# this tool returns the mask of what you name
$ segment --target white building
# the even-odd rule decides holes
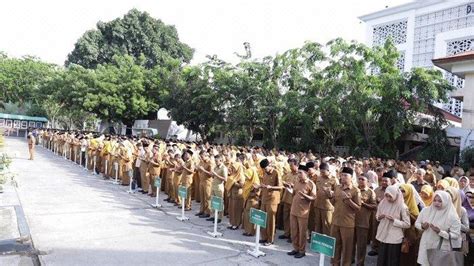
[[[373,46],[383,45],[386,39],[391,37],[401,54],[397,65],[403,70],[409,70],[413,67],[433,67],[432,59],[453,55],[474,49],[474,1],[456,0],[417,0],[406,4],[386,9],[360,17],[367,25],[367,44]],[[444,104],[445,109],[458,116],[462,117],[462,101],[452,98],[449,103]],[[463,88],[464,80],[446,72],[446,77],[455,87]]]

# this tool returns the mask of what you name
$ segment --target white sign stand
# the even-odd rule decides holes
[[[320,253],[319,256],[320,254],[319,265],[320,266],[324,266],[325,256],[325,255]]]
[[[117,162],[114,162],[115,177],[115,181],[112,183],[117,185],[119,184],[118,179],[118,169],[119,167]]]
[[[260,244],[259,245],[260,235],[260,225],[257,225],[256,228],[256,233],[255,248],[252,250],[247,250],[247,253],[252,256],[256,258],[267,255],[265,253],[259,250]]]
[[[185,216],[184,211],[185,213],[185,197],[184,199],[182,198],[181,197],[182,203],[182,205],[181,216],[176,217],[178,220],[183,221],[189,220],[189,218]]]
[[[89,159],[86,151],[85,156],[85,164],[84,169],[87,170],[88,168],[88,163]]]
[[[155,204],[151,205],[155,208],[159,208],[163,206],[160,204],[159,203],[159,190],[157,189]]]
[[[216,209],[215,208],[214,215],[214,228],[213,232],[206,232],[210,235],[216,238],[219,237],[221,237],[223,234],[217,231],[218,214],[219,211]]]
[[[82,166],[82,150],[79,155],[79,165]]]
[[[131,194],[135,193],[135,190],[132,190],[133,178],[133,173],[132,176],[130,176],[129,188],[128,193]]]
[[[103,176],[105,178],[107,178],[108,168],[108,160],[105,160],[105,170]]]
[[[93,174],[96,175],[97,175],[96,170],[96,160],[97,158],[94,154],[93,161]]]

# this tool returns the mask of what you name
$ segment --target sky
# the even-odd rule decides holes
[[[135,8],[146,12],[170,25],[175,25],[181,40],[195,49],[193,63],[205,61],[205,55],[215,55],[227,61],[234,62],[238,60],[234,53],[244,54],[243,41],[251,44],[253,57],[258,58],[283,52],[288,49],[301,46],[305,41],[315,41],[323,44],[337,37],[364,42],[366,26],[359,20],[358,16],[409,2],[411,0],[331,0],[327,1],[313,0],[150,0],[82,0],[78,1],[64,0],[9,0],[2,2],[0,9],[0,51],[6,52],[9,56],[18,57],[26,55],[36,56],[48,62],[63,65],[69,53],[73,50],[75,41],[86,31],[94,28],[98,21],[106,22],[124,15],[128,10]]]

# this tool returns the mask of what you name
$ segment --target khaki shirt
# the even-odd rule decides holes
[[[297,173],[295,173],[289,172],[283,176],[283,181],[287,182],[288,183],[294,184],[297,182],[298,178]],[[284,203],[289,204],[291,205],[293,201],[293,194],[291,193],[285,188],[283,192],[282,201]],[[295,193],[294,191],[293,193]]]
[[[334,211],[334,207],[331,202],[331,201],[327,195],[326,192],[324,192],[323,188],[328,188],[332,191],[334,192],[338,183],[337,179],[333,178],[327,178],[319,177],[316,182],[315,184],[317,189],[316,198],[315,202],[313,206],[318,209],[329,211]]]
[[[279,204],[281,198],[280,193],[281,195],[280,190],[273,190],[265,188],[262,188],[261,192],[262,204]],[[273,171],[269,174],[265,172],[262,179],[262,184],[273,186],[282,186],[282,181],[280,172],[275,169],[273,169]]]
[[[189,160],[185,162],[185,167],[192,171],[185,170],[183,167],[181,180],[182,184],[187,185],[191,185],[193,181],[194,170],[194,161],[191,159],[189,159]]]
[[[370,224],[371,213],[374,211],[362,205],[361,208],[356,214],[355,223],[356,221],[356,227],[364,228],[368,229]],[[368,204],[376,204],[375,193],[372,189],[368,188],[364,190],[360,190],[361,196],[361,202]]]
[[[218,175],[226,178],[227,179],[228,174],[228,170],[226,166],[223,164],[221,167],[217,166],[214,168],[214,172]],[[215,190],[223,189],[223,185],[224,181],[221,181],[223,180],[217,178],[213,178],[212,185],[212,189]]]
[[[293,189],[294,189],[294,194],[292,202],[290,214],[299,217],[304,218],[308,218],[309,214],[311,201],[308,200],[299,195],[299,190],[306,194],[312,197],[316,196],[316,185],[309,179],[305,182],[295,181]]]
[[[202,160],[200,162],[200,166],[206,170],[206,171],[210,172],[215,168],[215,164],[213,160],[210,160],[206,162]],[[200,181],[203,182],[212,182],[212,176],[200,170],[198,171],[199,173]]]
[[[334,197],[334,205],[333,224],[337,226],[351,228],[355,228],[355,218],[356,210],[352,209],[343,199],[343,192],[349,193],[352,201],[356,204],[360,206],[361,204],[361,194],[359,189],[353,186],[351,188],[347,188],[343,189],[342,185],[338,185],[335,190]]]

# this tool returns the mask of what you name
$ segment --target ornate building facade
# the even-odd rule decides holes
[[[407,71],[414,67],[434,68],[432,59],[444,57],[474,50],[474,1],[454,0],[417,0],[406,4],[389,8],[359,17],[367,24],[366,43],[371,46],[383,45],[387,38],[391,38],[396,45],[400,53],[400,57],[397,64],[401,70]],[[460,117],[462,116],[463,103],[460,99],[452,98],[448,102],[440,105],[446,110]],[[464,85],[464,80],[445,71],[445,78],[458,89],[462,89]]]

